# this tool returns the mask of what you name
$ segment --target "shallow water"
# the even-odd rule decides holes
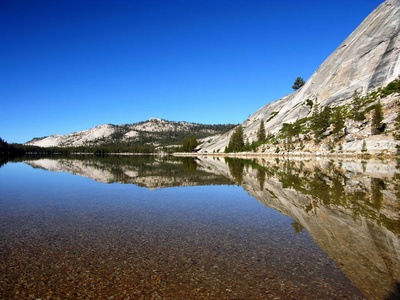
[[[355,258],[349,262],[331,249],[346,247],[345,243],[315,230],[313,221],[300,214],[301,205],[321,205],[312,199],[310,203],[300,197],[290,199],[299,192],[293,187],[281,187],[268,174],[260,175],[260,164],[214,160],[187,160],[151,158],[123,158],[119,159],[61,160],[30,160],[25,163],[8,163],[0,169],[0,295],[4,298],[27,299],[123,298],[142,299],[202,299],[282,299],[383,298],[389,294],[388,287],[373,287],[381,292],[372,295],[360,282],[367,282],[374,276],[382,276],[394,286],[399,275],[395,270],[388,279],[380,273],[389,272],[374,261],[380,274],[366,274],[360,281],[350,265],[357,261],[358,250],[346,249],[345,255],[354,254]],[[335,217],[327,211],[334,204],[328,203],[327,208],[311,209],[305,214],[325,218],[341,218],[338,223],[343,223],[343,206],[337,205]],[[389,258],[370,253],[375,260],[383,259],[396,270],[398,253],[386,253]],[[393,227],[398,225],[398,205],[384,215],[391,216]],[[399,242],[399,231],[391,230],[392,243]],[[335,220],[325,224],[334,231]],[[387,182],[383,197],[393,197],[386,192],[389,187]],[[384,198],[380,209],[387,209]]]

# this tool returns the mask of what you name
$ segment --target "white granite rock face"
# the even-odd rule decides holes
[[[399,76],[400,72],[400,0],[387,0],[372,12],[359,26],[325,61],[315,72],[301,89],[274,102],[267,104],[251,116],[243,123],[244,133],[250,142],[256,139],[256,133],[260,125],[261,120],[264,120],[267,132],[275,133],[280,129],[283,123],[292,123],[311,114],[311,106],[307,105],[307,100],[318,102],[321,107],[328,105],[334,106],[341,105],[350,100],[355,90],[360,91],[363,95],[376,88],[385,86]],[[229,141],[231,132],[203,145],[201,152],[223,152]]]
[[[48,137],[40,138],[36,138],[26,143],[26,145],[31,145],[43,147],[68,147],[91,146],[100,146],[104,143],[114,143],[119,138],[114,138],[113,135],[122,135],[121,141],[135,141],[139,140],[141,134],[145,133],[149,136],[156,136],[166,132],[181,131],[193,131],[193,128],[201,124],[183,122],[169,121],[157,118],[150,118],[148,121],[130,124],[120,125],[115,125],[107,124],[98,126],[91,129],[64,135],[52,135]],[[209,128],[201,128],[199,132],[211,135],[220,132]],[[154,140],[153,144],[157,144],[157,140]]]
[[[96,141],[97,139],[106,138],[112,135],[115,131],[114,126],[108,124],[104,124],[84,131],[71,133],[66,135],[57,135],[55,134],[45,138],[39,139],[35,139],[25,144],[43,147],[53,147],[74,146],[76,147],[83,146],[87,143]]]

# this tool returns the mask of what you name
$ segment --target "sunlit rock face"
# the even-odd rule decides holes
[[[55,134],[48,137],[42,138],[37,138],[25,144],[30,145],[45,147],[82,146],[88,143],[93,142],[97,140],[106,138],[112,135],[115,131],[114,126],[108,124],[104,124],[84,131],[71,133],[66,135],[59,135]]]
[[[262,119],[265,123],[266,132],[274,133],[281,129],[283,123],[292,123],[311,114],[311,106],[307,105],[307,100],[319,103],[320,107],[327,105],[333,106],[342,105],[350,100],[355,90],[360,91],[363,95],[379,87],[385,86],[399,76],[400,72],[400,0],[388,0],[375,9],[359,26],[325,61],[315,72],[301,89],[274,102],[267,104],[251,116],[243,123],[244,133],[250,142],[256,140],[256,133],[259,128]],[[199,152],[223,152],[228,143],[233,130],[205,144]]]
[[[388,299],[400,281],[400,173],[396,161],[366,161],[346,160],[333,162],[328,160],[270,160],[260,159],[243,161],[241,168],[237,162],[228,157],[226,165],[223,160],[201,158],[200,165],[216,170],[240,184],[254,197],[266,206],[277,210],[295,220],[293,226],[296,231],[305,228],[315,241],[339,266],[368,299]]]
[[[117,125],[105,124],[86,130],[63,135],[54,134],[50,136],[41,138],[35,138],[25,144],[30,145],[44,147],[83,147],[102,146],[116,143],[137,142],[144,136],[148,139],[155,145],[162,144],[162,138],[169,133],[180,132],[185,132],[189,135],[195,133],[203,136],[214,135],[224,131],[222,129],[218,129],[210,125],[199,124],[186,122],[169,121],[157,118],[151,118],[147,121],[130,124]]]

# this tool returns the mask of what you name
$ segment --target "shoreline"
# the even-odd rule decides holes
[[[400,159],[400,153],[399,150],[396,154],[390,153],[348,153],[330,153],[318,152],[314,153],[310,152],[283,152],[277,153],[267,152],[269,153],[261,152],[242,152],[220,153],[189,152],[157,153],[132,153],[128,152],[114,153],[101,153],[103,154],[77,152],[68,154],[75,156],[164,156],[187,157],[222,157],[245,158],[267,158],[271,157],[282,158],[306,158],[310,159],[315,158],[324,158],[339,159],[343,158],[366,159]],[[59,153],[53,153],[49,155],[32,152],[28,153],[25,155],[62,156],[65,154]]]
[[[291,152],[279,153],[256,153],[246,152],[224,153],[194,153],[176,152],[171,154],[172,156],[183,157],[205,157],[209,156],[214,157],[225,157],[248,158],[261,158],[266,157],[300,158],[330,158],[335,159],[345,158],[368,159],[400,159],[400,154],[387,154],[381,153],[377,154],[365,153],[311,153],[297,152],[289,153]]]

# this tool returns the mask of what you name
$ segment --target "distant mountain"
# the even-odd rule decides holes
[[[372,12],[346,40],[331,54],[302,87],[295,92],[261,108],[242,123],[244,140],[251,150],[265,154],[281,153],[320,154],[340,153],[345,154],[394,154],[400,151],[400,75],[400,0],[387,0]],[[45,138],[35,139],[25,144],[46,147],[113,146],[120,145],[124,146],[145,145],[160,146],[180,144],[184,138],[194,135],[198,138],[204,138],[198,149],[199,153],[224,153],[235,130],[230,125],[205,125],[183,122],[171,122],[160,119],[149,119],[148,121],[129,125],[102,125],[85,131],[63,135],[54,135]],[[265,125],[266,138],[261,144],[256,144],[262,121]],[[377,121],[379,128],[374,125],[374,115],[380,106],[384,118]],[[358,112],[363,115],[360,119],[353,117]],[[360,102],[357,106],[354,102],[359,98]]]
[[[257,151],[264,153],[280,151],[284,145],[282,137],[286,133],[282,130],[284,124],[293,124],[300,120],[302,129],[310,128],[310,119],[316,109],[322,109],[327,106],[331,108],[341,106],[347,111],[352,108],[353,95],[356,90],[364,97],[372,95],[371,93],[387,85],[400,75],[400,0],[388,0],[383,3],[370,14],[361,24],[326,60],[299,90],[276,101],[266,105],[252,115],[242,124],[244,137],[251,143],[257,140],[257,133],[262,120],[265,124],[265,132],[275,135],[272,145],[258,147]],[[376,147],[393,151],[398,143],[394,141],[392,133],[395,129],[395,121],[398,111],[399,93],[381,99],[384,115],[384,122],[388,127],[385,133],[390,134],[386,137],[371,135],[371,110],[380,98],[374,95],[365,101],[370,107],[365,106],[366,116],[365,121],[361,122],[346,121],[347,130],[345,134],[353,134],[345,140],[344,136],[335,147],[352,151],[361,151],[364,141],[369,148]],[[315,145],[313,133],[309,134],[304,130],[301,139],[303,143],[292,145],[295,151],[300,152],[307,146],[307,142],[311,141],[308,151],[312,152],[338,150],[326,145],[332,137],[328,130],[322,143]],[[201,145],[200,152],[224,152],[234,131],[230,131]]]
[[[55,134],[47,137],[39,138],[35,138],[24,144],[43,147],[97,147],[122,145],[120,146],[141,145],[163,146],[172,145],[179,145],[184,138],[194,136],[199,139],[227,132],[233,125],[209,125],[185,122],[168,121],[163,119],[155,118],[151,118],[146,121],[132,124],[116,125],[107,124],[98,126],[84,131],[63,135],[59,135]]]

